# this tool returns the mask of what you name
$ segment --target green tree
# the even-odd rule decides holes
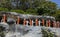
[[[38,7],[38,14],[41,15],[53,15],[56,11],[57,7],[56,4],[50,1],[46,2],[48,1],[44,2],[43,1],[42,6]]]
[[[56,20],[60,21],[60,9],[57,9],[55,14],[53,15],[56,19]]]
[[[9,9],[7,10],[11,10],[12,9],[10,0],[4,0],[6,1],[2,1],[0,7],[7,8]]]
[[[22,10],[16,10],[18,9],[14,10],[11,10],[11,12],[15,12],[23,14],[24,14],[26,13]]]
[[[9,9],[5,8],[0,7],[0,11],[9,11],[7,10]]]
[[[26,11],[26,15],[27,14],[37,15],[38,14],[36,9],[27,9]]]
[[[30,15],[33,11],[33,14],[44,15],[48,15],[52,16],[56,13],[57,7],[57,5],[53,2],[45,0],[10,0],[7,0],[0,2],[1,3],[0,7],[6,8],[10,11],[11,10],[18,10],[15,12],[17,12],[20,10],[24,11],[24,13],[29,13]],[[13,6],[12,2],[13,1],[13,4],[15,1],[15,3]],[[16,6],[14,6],[15,4]],[[19,12],[19,13],[20,13],[21,12]]]

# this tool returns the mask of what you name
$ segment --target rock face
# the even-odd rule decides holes
[[[8,18],[7,21],[8,25],[9,23],[10,25],[15,23],[15,20],[12,18]]]
[[[15,24],[17,19],[17,17],[18,15],[21,20],[22,23],[24,18],[27,20],[32,19],[32,20],[39,19],[39,20],[43,19],[48,20],[46,19],[55,20],[55,18],[51,16],[40,16],[32,15],[26,14],[28,15],[23,14],[19,14],[15,12],[0,12],[1,15],[0,16],[3,16],[4,13],[7,17],[7,22],[8,24],[4,23],[0,23],[0,24],[4,24],[2,25],[6,27],[9,27],[9,31],[6,35],[5,37],[42,37],[41,28],[43,27],[39,26],[24,26],[20,24],[20,25]],[[52,32],[56,32],[58,36],[59,33],[60,34],[59,31],[60,31],[60,27],[59,29],[50,28],[48,28],[52,30]],[[6,24],[6,26],[4,25]],[[44,26],[43,28],[45,28]],[[12,20],[12,18],[13,18],[13,19]],[[54,31],[55,30],[57,31]]]
[[[11,31],[7,33],[5,37],[42,37],[41,28],[42,27],[34,27],[24,26],[20,25],[19,27],[17,24],[16,28],[18,29],[14,32],[13,30],[11,33]]]
[[[9,29],[9,25],[8,24],[4,22],[0,22],[0,26],[5,27],[5,29]]]
[[[35,26],[26,26],[18,25],[16,26],[17,30],[14,32],[13,30],[11,33],[11,31],[7,33],[6,37],[10,37],[8,36],[13,37],[42,37],[43,36],[41,30],[41,28],[47,29],[46,28],[51,30],[51,32],[55,32],[56,35],[59,36],[60,34],[59,32],[60,28],[55,28],[47,27]],[[28,31],[27,32],[27,30],[28,30]],[[56,33],[57,33],[58,34],[56,34]]]
[[[10,28],[9,32],[7,33],[5,37],[42,37],[41,27],[42,28],[46,29],[46,28],[51,30],[51,32],[55,32],[55,34],[59,37],[60,37],[60,28],[54,28],[48,27],[36,26],[26,26],[14,24],[15,25],[11,25]],[[2,26],[7,28],[5,29],[9,28],[9,25],[7,23],[1,22],[0,25],[2,25]]]

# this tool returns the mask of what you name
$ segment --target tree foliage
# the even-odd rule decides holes
[[[0,7],[0,11],[9,11],[7,10],[9,9],[5,8]]]
[[[35,9],[28,9],[26,10],[27,14],[37,15],[37,10]]]
[[[22,14],[26,13],[22,10],[11,10],[11,12],[17,12]]]
[[[56,20],[60,21],[60,9],[56,10],[56,13],[53,15],[51,16],[53,16],[57,19]]]
[[[60,14],[57,13],[60,13],[59,9],[57,9],[57,4],[53,2],[45,0],[4,0],[0,2],[0,11],[9,11],[16,12],[24,14],[29,14],[42,15],[46,15],[53,16],[57,19],[59,19],[59,16]]]

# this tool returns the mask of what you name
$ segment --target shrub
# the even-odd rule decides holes
[[[26,13],[22,10],[11,10],[11,12],[15,12],[23,14]]]
[[[4,8],[0,7],[0,11],[10,11],[6,8]]]
[[[26,11],[27,13],[25,14],[30,14],[37,15],[37,13],[38,15],[37,10],[33,9],[27,9]]]
[[[43,36],[41,37],[57,37],[57,36],[53,31],[52,33],[50,29],[42,29],[42,34]]]

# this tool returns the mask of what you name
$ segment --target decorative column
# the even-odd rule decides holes
[[[39,20],[38,22],[40,27],[41,21]]]
[[[21,23],[20,22],[20,17],[18,15],[17,20],[17,24]]]
[[[36,19],[35,22],[36,26],[38,26],[38,19]]]
[[[6,15],[4,13],[3,18],[3,22],[6,22]]]
[[[42,24],[44,27],[44,19],[42,19]]]
[[[23,20],[23,25],[26,26],[26,19]]]
[[[59,29],[60,27],[60,22],[59,24]]]
[[[56,21],[53,21],[53,27],[56,27]]]
[[[30,18],[30,22],[29,23],[31,27],[32,25],[32,20]]]
[[[46,19],[46,27],[48,27],[48,21]]]
[[[29,21],[27,19],[26,24],[28,26]]]
[[[47,20],[46,22],[46,26],[49,27],[50,27],[51,23],[50,20]]]
[[[60,22],[58,20],[57,23],[57,28],[59,28]]]
[[[48,20],[48,27],[50,27],[51,23],[51,22],[52,21]]]

